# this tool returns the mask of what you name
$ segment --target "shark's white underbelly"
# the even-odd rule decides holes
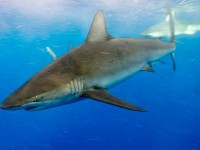
[[[113,74],[113,70],[110,72],[99,72],[99,73],[94,75],[91,77],[89,77],[86,84],[90,87],[107,88],[109,88],[117,84],[125,79],[142,70],[146,63],[146,62],[133,66],[131,66],[131,65],[121,69],[116,68],[116,69]],[[88,84],[89,82],[89,86]]]

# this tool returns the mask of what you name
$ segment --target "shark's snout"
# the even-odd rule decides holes
[[[1,104],[0,107],[1,109],[10,110],[16,110],[21,108],[19,107],[9,106]]]
[[[5,100],[0,105],[1,110],[2,109],[9,110],[14,110],[23,109],[30,110],[34,108],[35,109],[40,105],[36,102],[30,102],[30,104],[27,100],[26,103],[24,102],[17,101],[13,99],[9,99],[9,98]]]
[[[15,99],[8,98],[6,99],[0,104],[0,108],[3,109],[19,109],[19,107],[23,104],[21,104],[17,101],[13,100]]]
[[[9,109],[9,107],[2,103],[1,105],[0,103],[0,108],[3,109]]]

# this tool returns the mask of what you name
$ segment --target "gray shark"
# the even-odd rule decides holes
[[[200,22],[196,21],[177,20],[175,17],[175,14],[173,13],[174,24],[175,28],[175,35],[192,35],[199,31],[200,31]],[[159,23],[148,28],[148,29],[141,33],[141,35],[150,37],[157,38],[170,37],[169,26],[168,28],[169,20],[169,14],[164,21]]]
[[[124,38],[114,38],[107,32],[104,14],[102,10],[99,10],[94,18],[87,38],[84,44],[78,47],[73,49],[66,54],[54,61],[35,75],[0,104],[2,109],[9,109],[13,110],[17,109],[34,110],[39,110],[75,102],[85,98],[88,98],[120,107],[131,110],[138,111],[145,111],[145,110],[135,105],[115,97],[108,93],[108,89],[138,72],[144,70],[149,71],[153,63],[160,60],[163,57],[174,52],[175,48],[173,31],[172,18],[171,19],[171,29],[172,37],[169,43],[158,40],[148,39]]]

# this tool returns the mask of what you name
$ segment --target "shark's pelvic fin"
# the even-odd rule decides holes
[[[104,89],[91,89],[84,92],[83,96],[89,98],[102,102],[116,106],[127,109],[131,110],[144,112],[145,110],[128,102],[122,100],[115,97],[111,95]]]
[[[146,64],[142,70],[143,71],[152,72],[156,72],[151,68],[153,67],[149,64]]]
[[[171,8],[168,8],[169,18],[169,22],[170,32],[171,38],[170,36],[170,41],[168,42],[172,43],[175,43],[175,23],[173,15],[173,12]],[[174,53],[169,54],[171,55],[173,65],[173,69],[175,72],[176,68],[175,57]]]
[[[87,37],[86,41],[88,42],[103,41],[110,40],[108,39],[112,38],[108,33],[107,31],[105,19],[104,15],[103,10],[99,10],[96,14],[96,15],[93,20],[92,24],[90,28],[90,30]]]
[[[51,47],[46,47],[46,49],[49,54],[52,58],[54,60],[58,59],[57,58],[56,54],[53,52],[54,51],[49,48]]]

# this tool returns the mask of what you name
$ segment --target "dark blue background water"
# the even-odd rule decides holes
[[[42,111],[30,112],[22,110],[14,111],[10,111],[0,110],[0,150],[99,150],[106,149],[125,150],[200,150],[200,97],[200,32],[192,36],[180,36],[176,39],[184,44],[177,43],[176,59],[177,67],[177,72],[172,72],[172,65],[170,57],[164,58],[165,64],[158,64],[154,66],[156,73],[150,73],[142,72],[123,82],[110,90],[112,94],[131,102],[148,110],[148,112],[142,113],[130,111],[87,99],[79,102]],[[113,35],[119,37],[139,37],[139,33],[150,25],[164,18],[166,12],[160,13],[156,13],[157,9],[156,1],[148,2],[145,7],[150,6],[149,11],[151,11],[150,17],[145,15],[148,11],[140,15],[142,11],[142,4],[135,0],[134,3],[140,5],[129,13],[128,4],[121,6],[124,9],[119,12],[117,5],[110,6],[114,1],[93,7],[91,3],[82,3],[79,1],[65,1],[57,0],[56,7],[54,3],[50,6],[48,1],[34,2],[31,6],[31,1],[21,1],[14,0],[10,3],[3,0],[0,0],[1,13],[0,20],[0,26],[2,29],[0,32],[0,62],[1,66],[0,85],[1,92],[0,97],[1,101],[33,75],[51,62],[51,57],[46,53],[45,48],[47,46],[51,47],[59,57],[68,51],[68,42],[72,41],[74,48],[84,42],[92,19],[97,9],[105,7],[105,13],[109,32]],[[191,12],[195,20],[195,12]],[[49,10],[53,9],[54,14]],[[153,19],[154,13],[156,17]]]

